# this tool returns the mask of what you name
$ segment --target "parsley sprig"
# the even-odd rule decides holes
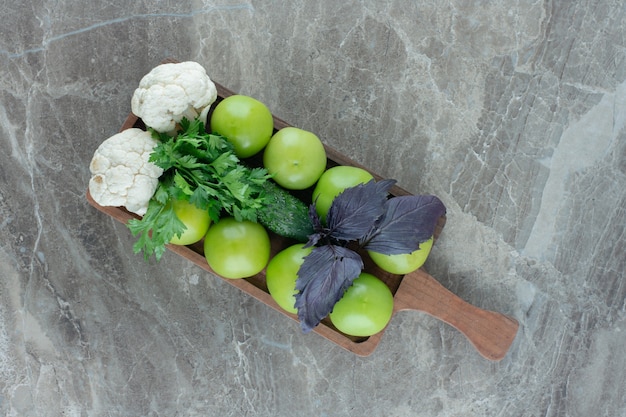
[[[233,145],[222,136],[205,132],[205,124],[199,119],[192,120],[182,119],[178,133],[174,136],[153,131],[153,136],[160,141],[153,151],[149,160],[164,170],[155,193],[149,203],[146,214],[140,219],[133,219],[128,222],[128,227],[134,236],[141,235],[133,247],[135,254],[143,251],[146,261],[153,255],[159,260],[164,252],[166,244],[175,236],[180,236],[186,228],[175,214],[170,201],[176,199],[185,199],[199,208],[208,211],[212,221],[217,222],[223,212],[240,220],[257,221],[257,211],[263,207],[263,184],[270,177],[264,168],[250,168],[242,164],[235,154]]]

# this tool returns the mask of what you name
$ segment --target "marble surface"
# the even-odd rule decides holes
[[[0,414],[6,416],[415,416],[524,416],[613,417],[626,415],[626,285],[624,276],[626,241],[626,7],[619,0],[474,1],[450,0],[278,1],[144,0],[138,1],[0,0],[0,309]],[[436,193],[448,206],[448,223],[426,267],[445,286],[474,305],[513,316],[521,323],[519,332],[506,358],[499,362],[487,361],[453,328],[417,311],[395,316],[376,351],[366,359],[355,356],[316,335],[301,335],[297,324],[169,252],[160,263],[145,263],[131,251],[133,240],[126,228],[89,206],[85,199],[91,155],[100,142],[116,132],[130,109],[130,97],[140,78],[163,58],[200,61],[215,80],[236,91],[257,97],[288,122],[316,132],[324,141],[414,193]]]

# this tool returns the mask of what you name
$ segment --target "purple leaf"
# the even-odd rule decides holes
[[[385,203],[385,213],[376,227],[367,237],[360,242],[365,249],[389,255],[410,253],[420,248],[419,244],[424,242],[432,236],[439,217],[446,213],[446,209],[443,203],[436,196],[426,195],[393,197]]]
[[[338,240],[348,241],[361,239],[370,231],[377,221],[384,214],[384,205],[387,200],[390,188],[395,184],[396,180],[382,180],[378,182],[371,180],[367,183],[351,187],[346,189],[334,199],[327,215],[327,223],[331,233],[331,237]]]
[[[324,228],[318,215],[317,215],[315,203],[314,203],[309,206],[309,217],[313,226],[314,233],[310,235],[305,247],[311,247],[317,245],[319,241],[325,237],[327,232]]]
[[[315,202],[308,206],[309,207],[308,211],[309,217],[313,225],[313,228],[315,232],[321,232],[324,228],[318,215],[316,210],[316,206]]]
[[[326,245],[325,246],[315,247],[311,253],[306,257],[298,272],[298,278],[296,282],[296,288],[299,292],[295,295],[296,301],[295,306],[298,310],[298,315],[303,332],[307,333],[320,323],[332,310],[335,304],[343,295],[345,291],[360,274],[363,268],[363,263],[360,256],[352,250],[340,246]]]

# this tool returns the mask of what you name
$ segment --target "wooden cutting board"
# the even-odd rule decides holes
[[[394,315],[400,311],[413,310],[426,313],[452,326],[462,333],[481,355],[492,361],[498,361],[505,357],[518,331],[518,322],[511,317],[495,312],[481,309],[466,302],[448,290],[422,268],[403,276],[388,273],[377,267],[364,254],[365,271],[373,274],[383,280],[389,287],[394,295]],[[374,351],[381,340],[385,330],[366,338],[357,338],[345,335],[333,327],[329,320],[325,319],[313,331],[341,347],[360,356],[368,356]],[[265,282],[265,270],[253,277],[235,280],[223,278],[225,281],[297,322],[297,316],[286,312],[275,303],[268,291]],[[202,242],[188,246],[169,245],[168,249],[187,259],[203,269],[217,276],[210,268],[203,255]],[[125,224],[128,220],[137,216],[120,207],[103,207],[96,203],[87,190],[86,198],[91,205],[104,213]],[[357,166],[367,170],[379,180],[381,177],[365,167],[351,160],[325,144],[328,160],[328,167],[339,165]],[[272,248],[272,256],[295,242],[270,233]],[[133,127],[145,129],[143,122],[131,113],[122,126],[121,130]],[[218,91],[218,99],[213,107],[220,101],[235,93],[216,83]],[[274,116],[275,131],[291,125]],[[441,217],[436,227],[435,238],[442,232],[447,218]],[[407,191],[395,185],[391,191],[391,195],[409,195]],[[306,190],[296,195],[309,204],[311,190]],[[251,165],[260,164],[260,159],[253,159],[245,161]],[[143,263],[143,257],[138,255],[136,260]]]

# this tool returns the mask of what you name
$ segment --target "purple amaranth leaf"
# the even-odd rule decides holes
[[[384,214],[384,205],[388,198],[389,190],[395,183],[395,180],[382,180],[377,182],[371,179],[368,183],[362,184],[352,187],[346,189],[334,199],[327,215],[327,222],[331,237],[338,240],[349,241],[362,239],[370,231],[377,221]]]
[[[309,206],[308,211],[309,217],[313,226],[314,231],[319,233],[323,231],[324,227],[318,215],[316,210],[316,206],[315,202],[310,205]]]
[[[315,203],[314,203],[309,206],[308,214],[310,219],[313,226],[314,234],[309,235],[309,239],[305,246],[306,247],[311,247],[317,245],[319,241],[326,237],[327,231],[322,224],[320,219],[317,213]]]
[[[335,304],[343,295],[345,291],[360,274],[363,268],[362,258],[356,252],[343,247],[331,245],[324,246],[315,247],[309,255],[305,257],[304,261],[299,270],[296,285],[297,292],[295,296],[296,300],[295,304],[303,332],[307,333],[319,324],[332,310]]]
[[[360,241],[361,245],[366,249],[388,255],[411,253],[419,248],[419,244],[424,242],[432,236],[439,217],[446,213],[446,208],[438,197],[429,195],[394,196],[385,203],[385,213],[376,226],[369,235]]]

